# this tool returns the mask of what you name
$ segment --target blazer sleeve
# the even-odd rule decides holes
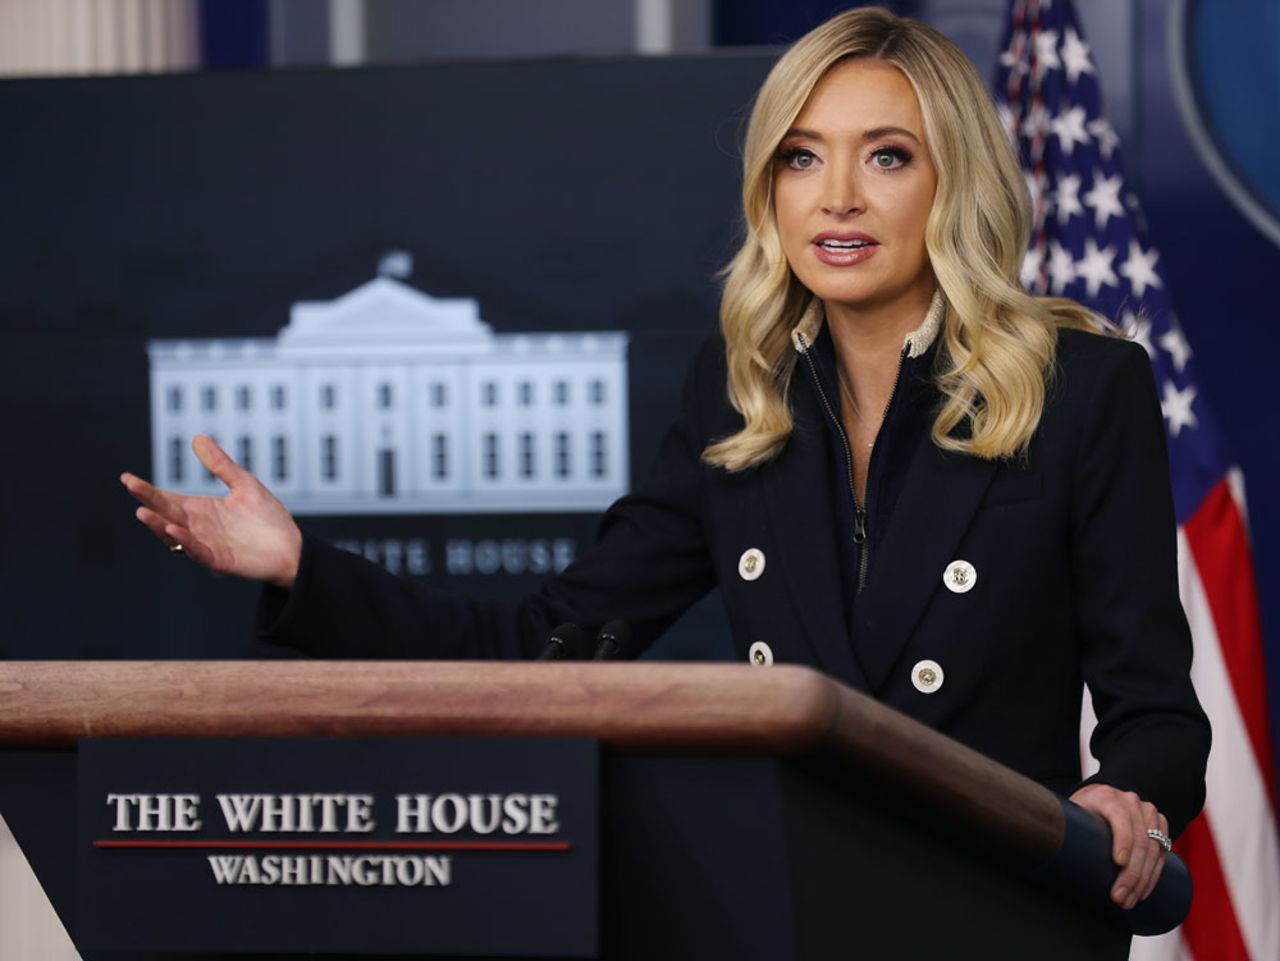
[[[595,546],[534,594],[513,602],[481,601],[438,590],[393,575],[373,563],[305,533],[300,568],[291,592],[265,586],[259,602],[255,628],[260,639],[293,647],[313,656],[363,658],[518,659],[535,656],[556,624],[577,623],[590,638],[607,620],[624,619],[632,629],[631,647],[620,656],[635,656],[713,585],[714,575],[699,511],[704,441],[698,399],[716,388],[713,381],[717,361],[710,341],[695,359],[685,383],[683,414],[664,436],[653,470],[642,486],[613,504],[603,517]]]
[[[1072,516],[1072,566],[1083,671],[1098,720],[1090,745],[1101,769],[1090,780],[1132,791],[1152,803],[1167,817],[1173,836],[1179,834],[1202,807],[1210,730],[1191,683],[1192,639],[1178,595],[1176,531],[1163,422],[1149,360],[1140,346],[1112,341],[1088,364],[1097,376],[1078,438]]]

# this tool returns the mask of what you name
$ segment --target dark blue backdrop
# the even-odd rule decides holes
[[[689,59],[466,65],[430,68],[0,82],[0,121],[9,135],[0,159],[0,375],[11,469],[0,473],[0,561],[10,625],[0,642],[0,657],[243,655],[253,590],[173,563],[137,530],[113,478],[121,468],[148,468],[145,340],[152,336],[270,335],[284,323],[292,300],[331,298],[369,278],[380,251],[403,246],[418,255],[414,283],[436,295],[479,296],[484,316],[501,331],[625,327],[632,332],[633,466],[642,471],[676,402],[670,386],[690,348],[715,325],[715,271],[734,246],[738,124],[770,58],[727,56]],[[1140,84],[1127,154],[1203,380],[1247,476],[1272,691],[1280,691],[1280,507],[1266,494],[1280,486],[1280,450],[1264,387],[1271,381],[1269,277],[1280,265],[1276,247],[1232,207],[1188,140],[1171,90],[1164,0],[1141,0]],[[321,525],[334,537],[422,531],[501,536],[510,519],[387,520]],[[700,610],[669,651],[705,651],[719,624],[713,604]],[[520,522],[528,534],[555,532],[590,539],[591,518],[569,515]],[[518,233],[520,254],[495,265],[478,255],[496,223]],[[492,596],[524,589],[529,579],[510,578],[454,585]],[[792,20],[763,26],[793,36],[809,25]],[[1229,141],[1249,119],[1232,116],[1222,122]],[[839,4],[818,3],[799,13],[815,20]],[[1256,126],[1274,130],[1273,112]]]

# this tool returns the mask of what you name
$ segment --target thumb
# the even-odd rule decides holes
[[[196,434],[192,441],[192,448],[203,466],[232,490],[247,476],[247,472],[237,465],[227,453],[209,436],[202,434]]]

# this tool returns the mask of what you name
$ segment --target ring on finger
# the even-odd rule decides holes
[[[173,544],[169,546],[169,551],[174,554],[185,554],[185,550],[182,544]]]
[[[1146,833],[1147,837],[1157,842],[1166,854],[1172,851],[1172,843],[1170,837],[1164,832],[1154,828],[1147,828]]]

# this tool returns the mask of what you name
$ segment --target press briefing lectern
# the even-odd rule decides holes
[[[1131,930],[1153,932],[1177,924],[1189,903],[1189,881],[1180,862],[1171,861],[1156,897],[1131,916],[1107,906],[1109,844],[1104,831],[1037,784],[810,669],[737,665],[322,662],[0,662],[0,809],[85,958],[293,957],[335,950],[344,956],[485,957],[549,956],[536,930],[524,952],[520,923],[587,938],[575,955],[613,959],[699,959],[1126,958]],[[368,823],[347,821],[323,835],[319,819],[289,822],[289,833],[227,834],[223,819],[256,788],[311,753],[333,769],[302,775],[302,783],[384,783],[389,796],[361,792]],[[590,786],[572,803],[591,808],[576,839],[530,835],[529,794],[508,794],[519,838],[483,818],[502,778],[545,782],[537,744],[586,745]],[[140,831],[126,816],[147,806],[83,796],[95,771],[76,756],[117,744],[144,752],[135,780],[145,790],[211,777],[223,786],[175,803],[168,834]],[[86,940],[84,906],[97,897],[136,910],[141,952]],[[542,866],[569,865],[573,850],[590,851],[591,891],[540,879]],[[126,899],[119,889],[141,876],[171,878],[174,892],[203,884],[195,898],[148,892],[149,904]],[[268,749],[270,762],[225,775],[191,759]],[[178,912],[197,912],[216,909],[214,950],[178,941],[210,919],[166,926]],[[395,934],[428,937],[440,930],[447,953],[388,951]],[[407,852],[429,850],[453,873],[434,891],[404,886],[436,883]],[[406,785],[429,785],[416,810],[436,813],[437,823],[407,822]],[[263,881],[269,856],[284,866],[289,889]],[[461,764],[445,798],[439,757]],[[517,885],[501,897],[486,897],[485,876]],[[466,766],[496,740],[497,760]],[[224,831],[212,840],[189,828],[195,822]],[[473,827],[491,834],[460,831],[469,797]],[[99,938],[110,918],[89,924]],[[386,811],[375,831],[372,810]]]

